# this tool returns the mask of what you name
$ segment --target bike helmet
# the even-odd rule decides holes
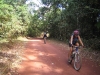
[[[79,35],[79,31],[77,30],[75,30],[74,33],[74,35]]]

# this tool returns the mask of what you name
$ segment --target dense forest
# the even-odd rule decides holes
[[[80,35],[82,38],[86,47],[89,47],[93,49],[99,50],[100,48],[100,0],[41,0],[41,1],[43,4],[44,5],[37,10],[36,10],[33,8],[30,7],[35,6],[39,6],[34,3],[35,2],[31,2],[28,4],[24,3],[27,1],[25,0],[0,0],[0,40],[5,39],[6,39],[9,41],[13,40],[11,39],[15,39],[19,36],[26,36],[35,37],[40,35],[42,31],[43,32],[46,31],[50,34],[50,38],[59,39],[57,40],[65,41],[67,44],[72,32],[76,29],[79,29],[80,33]]]

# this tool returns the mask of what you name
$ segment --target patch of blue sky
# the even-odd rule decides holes
[[[59,4],[58,7],[59,9],[64,10],[65,8],[61,5],[63,4]]]
[[[39,7],[43,7],[43,5],[41,1],[42,0],[27,0],[26,3],[27,5],[33,2],[35,5],[31,5],[30,7],[35,9],[36,10],[40,9],[39,8]]]
[[[41,1],[42,0],[27,0],[26,3],[28,6],[28,11],[31,12],[32,15],[34,15],[34,12],[32,11],[36,10],[40,9],[39,8],[44,6]]]

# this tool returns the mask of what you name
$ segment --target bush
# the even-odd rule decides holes
[[[100,48],[100,40],[97,38],[93,38],[95,39],[83,40],[85,46],[89,48],[96,49],[94,50],[99,50]]]

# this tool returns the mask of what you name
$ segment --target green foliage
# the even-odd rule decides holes
[[[21,5],[25,4],[26,0],[2,0],[3,2],[7,4],[15,6],[13,5],[23,6]]]
[[[13,12],[13,7],[10,5],[5,4],[1,4],[0,7],[0,23],[4,23],[8,21],[11,21],[11,15]],[[10,8],[9,9],[9,7],[10,7]]]
[[[17,38],[19,36],[28,34],[26,33],[26,29],[27,29],[30,22],[29,19],[29,15],[26,7],[23,3],[23,1],[26,1],[24,0],[19,0],[22,1],[22,4],[17,4],[19,3],[18,0],[14,2],[11,0],[7,1],[9,0],[2,0],[1,2],[0,0],[1,5],[0,3],[0,34],[1,38],[5,38],[9,40],[11,40]]]
[[[99,30],[100,26],[98,21],[97,23],[97,18],[99,14],[100,16],[100,6],[99,2],[100,2],[99,0],[79,0],[81,1],[77,0],[42,0],[43,4],[47,6],[44,6],[48,8],[48,10],[41,11],[41,13],[46,12],[43,14],[43,18],[44,16],[46,20],[42,23],[45,25],[46,24],[47,29],[50,33],[50,36],[57,39],[62,40],[69,40],[71,34],[75,29],[79,29],[80,30],[80,34],[82,38],[87,40],[88,42],[87,44],[85,41],[85,43],[88,47],[88,44],[91,48],[99,49],[99,45],[93,43],[94,42],[100,44],[96,41],[100,39],[92,39],[95,38],[100,38],[100,28]],[[91,41],[91,44],[89,45],[89,44]],[[90,46],[91,45],[92,44],[92,46]],[[93,40],[90,40],[91,39]]]
[[[100,38],[100,34],[99,36],[100,30],[100,25],[99,20],[97,23],[97,18],[99,14],[100,16],[100,7],[99,0],[94,1],[94,0],[58,0],[42,0],[42,2],[45,6],[40,8],[40,9],[36,11],[37,10],[31,9],[32,10],[33,10],[34,15],[29,15],[28,11],[27,10],[27,6],[25,5],[24,4],[26,0],[1,0],[0,3],[0,36],[4,38],[15,38],[21,35],[26,35],[34,37],[39,36],[39,34],[43,31],[49,31],[50,35],[50,37],[52,37],[63,41],[64,40],[69,40],[70,36],[73,31],[73,30],[78,29],[80,30],[80,34],[83,39],[87,40],[92,43],[94,41],[97,42],[99,44],[96,40],[98,40],[99,39],[94,39],[92,38]],[[98,45],[94,44],[92,44],[94,45],[90,47],[92,48],[99,48]],[[29,5],[34,4],[32,5],[36,5],[34,3],[30,3]],[[90,45],[85,42],[85,44],[90,46]],[[89,39],[92,39],[94,40],[93,41],[91,40]],[[96,47],[93,47],[94,46]]]
[[[100,26],[100,22],[97,22],[96,25],[98,28],[99,30]]]
[[[41,33],[41,32],[43,29],[44,28],[42,24],[43,24],[43,20],[42,22],[41,19],[40,20],[38,16],[40,16],[38,14],[34,14],[33,17],[31,14],[30,19],[31,17],[30,22],[30,23],[27,29],[27,35],[33,37],[39,36]]]
[[[91,48],[97,50],[99,50],[100,48],[100,40],[97,38],[92,39],[86,40],[86,39],[82,41],[84,42],[86,47]]]

